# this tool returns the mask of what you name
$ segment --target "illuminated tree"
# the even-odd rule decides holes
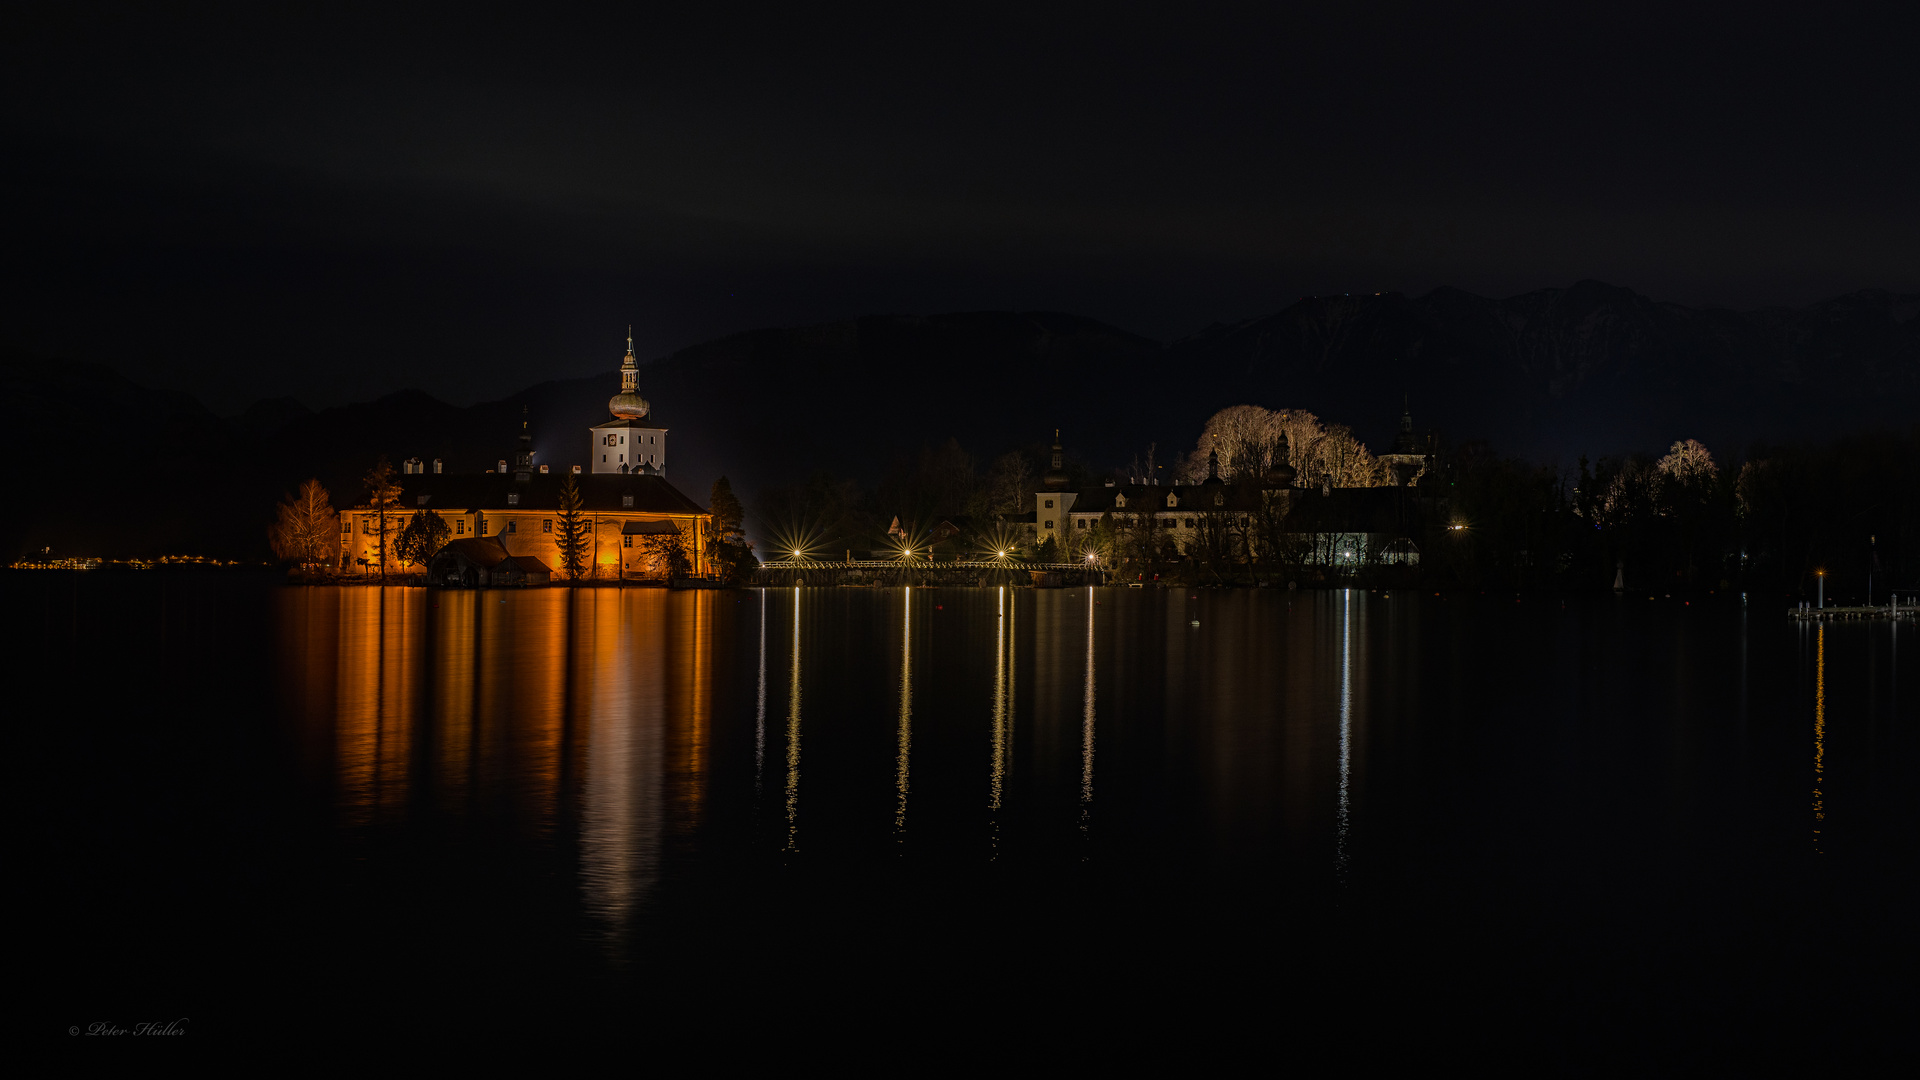
[[[555,543],[561,567],[569,580],[578,580],[585,571],[589,557],[592,524],[588,516],[582,512],[582,502],[576,477],[570,473],[563,480],[558,492],[558,511]]]
[[[1699,492],[1710,488],[1718,477],[1718,468],[1707,448],[1696,440],[1688,439],[1673,443],[1669,452],[1656,463],[1656,468],[1665,482],[1665,486],[1692,492]]]
[[[302,483],[298,491],[279,505],[276,521],[269,529],[270,542],[277,557],[289,562],[298,562],[304,571],[310,571],[316,565],[331,565],[338,551],[340,534],[337,514],[331,505],[329,493],[315,478]]]
[[[390,543],[387,525],[387,509],[401,494],[401,487],[394,479],[394,473],[386,456],[382,455],[363,480],[368,491],[370,504],[377,512],[378,557],[381,581],[384,585]]]
[[[1351,488],[1379,486],[1383,481],[1383,470],[1376,459],[1345,425],[1333,425],[1325,430],[1310,448],[1309,456],[1312,478],[1327,477],[1333,487]]]
[[[639,545],[644,553],[649,567],[656,571],[664,569],[670,579],[677,577],[684,578],[691,573],[691,563],[685,534],[677,530],[670,533],[651,534],[642,536]]]
[[[1279,463],[1291,466],[1302,483],[1310,487],[1325,478],[1335,487],[1372,487],[1388,482],[1387,472],[1346,425],[1326,425],[1306,410],[1270,410],[1254,405],[1240,405],[1221,410],[1207,421],[1194,452],[1185,458],[1180,474],[1187,482],[1196,483],[1207,479],[1209,454],[1218,454],[1221,480],[1258,479]],[[1285,440],[1285,462],[1281,461],[1283,435]]]
[[[1198,441],[1195,452],[1186,459],[1184,479],[1195,483],[1206,480],[1210,454],[1217,454],[1222,479],[1230,480],[1240,476],[1260,476],[1270,467],[1282,427],[1280,421],[1281,415],[1255,405],[1239,405],[1222,409],[1209,418]]]
[[[1688,581],[1692,580],[1695,570],[1695,549],[1711,502],[1717,494],[1718,468],[1707,448],[1696,440],[1688,439],[1675,442],[1667,454],[1655,463],[1659,512],[1676,520],[1679,525]]]
[[[450,532],[448,525],[435,510],[417,511],[397,536],[394,550],[403,562],[424,567],[446,542]]]

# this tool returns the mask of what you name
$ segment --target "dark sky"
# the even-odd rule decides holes
[[[1666,300],[1740,307],[1807,302],[1866,286],[1920,292],[1920,72],[1903,6],[1755,5],[1421,5],[1405,11],[1340,4],[1205,9],[1190,5],[882,5],[862,10],[693,4],[565,14],[544,5],[415,7],[333,5],[305,14],[258,4],[40,5],[11,14],[4,55],[8,277],[3,340],[30,353],[102,360],[231,412],[262,396],[292,394],[317,407],[415,385],[461,404],[614,366],[629,321],[646,356],[740,329],[884,313],[1030,307],[1079,312],[1161,340],[1279,309],[1303,294],[1459,287],[1497,296],[1596,277]]]

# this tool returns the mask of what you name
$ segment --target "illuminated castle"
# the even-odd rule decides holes
[[[651,537],[680,536],[691,574],[708,573],[707,543],[712,523],[709,511],[665,480],[665,429],[650,422],[650,405],[637,391],[637,365],[629,332],[627,353],[621,368],[621,391],[607,403],[613,418],[591,427],[588,464],[537,463],[532,433],[524,419],[513,456],[480,473],[445,472],[437,458],[429,468],[416,458],[404,465],[397,497],[383,509],[364,503],[341,512],[342,570],[377,574],[384,535],[390,573],[417,569],[397,563],[391,542],[412,515],[433,512],[447,525],[448,541],[425,569],[435,585],[513,584],[548,581],[560,573],[561,486],[570,475],[575,481],[587,530],[587,578],[666,582],[672,569]]]

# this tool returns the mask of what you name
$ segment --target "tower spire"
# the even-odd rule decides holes
[[[1063,490],[1071,479],[1064,469],[1064,453],[1060,438],[1060,430],[1056,428],[1050,456],[1050,467],[1043,477],[1043,483],[1048,490]]]
[[[628,326],[627,351],[620,366],[621,392],[609,400],[609,409],[614,418],[637,419],[645,417],[651,407],[637,392],[637,361],[633,351],[632,331]]]

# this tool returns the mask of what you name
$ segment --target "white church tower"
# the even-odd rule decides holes
[[[621,391],[610,399],[608,408],[613,418],[591,428],[593,436],[591,473],[641,473],[665,477],[665,448],[667,429],[649,423],[650,404],[637,392],[637,366],[629,327],[627,352],[621,367]]]

